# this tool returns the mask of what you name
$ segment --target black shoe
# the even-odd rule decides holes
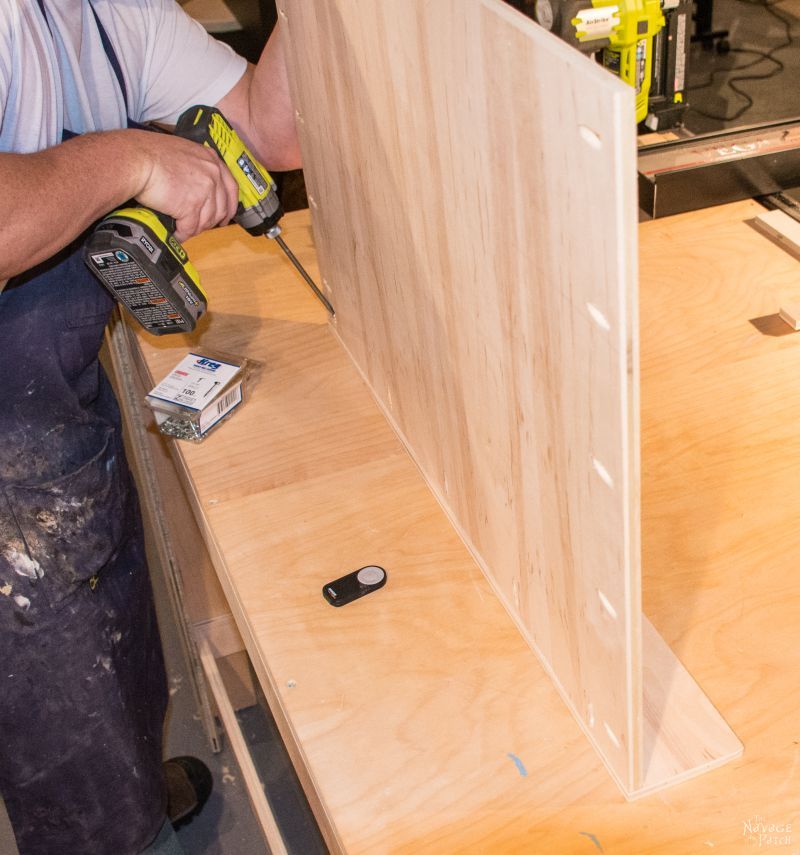
[[[163,768],[166,780],[168,797],[167,814],[172,826],[176,829],[188,823],[200,812],[210,796],[213,786],[212,776],[206,765],[199,759],[189,756],[179,756],[163,762]]]

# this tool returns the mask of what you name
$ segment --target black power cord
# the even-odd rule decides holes
[[[730,48],[729,53],[756,55],[755,59],[729,69],[717,69],[711,72],[706,82],[688,87],[689,92],[712,86],[715,76],[723,72],[730,73],[750,69],[766,61],[771,63],[772,67],[762,73],[754,73],[732,77],[726,82],[734,92],[745,100],[744,104],[730,115],[713,114],[692,106],[692,111],[709,119],[725,122],[736,121],[753,106],[754,100],[746,91],[737,85],[744,82],[769,79],[782,72],[786,67],[774,54],[792,45],[794,40],[792,34],[792,25],[794,19],[786,18],[774,7],[782,0],[736,0],[738,2],[753,6],[759,6],[782,24],[785,31],[785,40],[780,44],[774,46],[768,51],[746,48]]]

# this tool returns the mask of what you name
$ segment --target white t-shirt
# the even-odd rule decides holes
[[[64,126],[76,133],[120,128],[126,125],[125,104],[114,71],[105,54],[96,22],[88,0],[43,0],[48,20],[44,19],[38,0],[0,0],[0,152],[30,153],[60,142]],[[215,104],[234,87],[244,72],[247,63],[227,46],[211,38],[199,23],[188,17],[173,0],[92,0],[92,5],[107,34],[119,62],[127,91],[129,117],[137,122],[160,121],[173,124],[182,111],[193,104]]]

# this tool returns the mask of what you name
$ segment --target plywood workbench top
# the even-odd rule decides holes
[[[351,853],[652,853],[747,852],[758,843],[759,824],[792,825],[800,803],[800,727],[796,710],[800,671],[797,619],[800,608],[798,498],[800,404],[793,385],[800,374],[800,337],[764,334],[750,319],[777,314],[780,298],[800,299],[800,265],[743,222],[759,209],[744,203],[643,225],[641,278],[645,611],[745,743],[745,757],[695,780],[630,804],[623,798],[434,499],[330,330],[325,313],[275,246],[229,226],[195,239],[187,246],[210,297],[210,314],[192,337],[137,338],[144,364],[154,379],[166,373],[187,350],[208,347],[254,358],[263,365],[246,406],[202,445],[178,444],[178,464],[234,615],[330,848]],[[320,595],[323,583],[371,562],[388,569],[387,587],[342,609],[331,608]],[[306,211],[284,218],[286,240],[318,279]],[[788,837],[775,851],[800,851],[800,825]]]

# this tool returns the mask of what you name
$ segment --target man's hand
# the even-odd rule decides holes
[[[141,189],[134,194],[139,203],[172,216],[176,221],[176,239],[182,241],[209,228],[227,223],[235,216],[238,200],[238,186],[223,161],[209,148],[181,138],[141,131],[129,131],[130,136],[136,136],[142,167]]]

